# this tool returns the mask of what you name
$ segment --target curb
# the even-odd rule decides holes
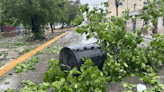
[[[74,28],[62,29],[53,30],[54,31],[64,31],[69,30],[77,28],[75,26]],[[51,30],[49,30],[49,31],[53,31]]]
[[[5,32],[4,32],[0,32],[0,34],[5,34]],[[14,32],[6,32],[7,33],[16,33]]]
[[[45,43],[34,49],[27,53],[26,53],[23,55],[12,61],[5,65],[0,68],[0,78],[2,76],[10,70],[14,68],[17,64],[17,63],[21,63],[26,60],[30,57],[37,53],[39,51],[43,49],[57,40],[61,38],[61,37],[66,35],[68,33],[66,32],[53,39]]]

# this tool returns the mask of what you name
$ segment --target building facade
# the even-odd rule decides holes
[[[137,16],[142,13],[142,10],[138,10],[134,11],[131,11],[129,14],[130,17],[135,16],[136,20],[135,24],[134,21],[133,23],[131,18],[127,21],[127,25],[126,26],[128,31],[131,31],[135,29],[136,28],[141,29],[142,28],[144,24],[144,20],[142,19],[139,18],[141,17]],[[162,17],[160,17],[159,16],[157,25],[158,29],[158,33],[162,33],[160,32],[164,31],[164,18]],[[150,19],[149,21],[149,25],[152,26],[153,25]]]
[[[125,9],[130,9],[130,11],[132,11],[142,9],[142,8],[145,4],[146,6],[147,0],[118,0],[116,1],[120,1],[118,3],[119,7],[118,5],[118,16],[122,16],[122,14],[123,16],[122,11],[125,11]],[[116,2],[115,4],[116,0],[112,0],[108,0],[109,7],[106,9],[109,11],[111,11],[111,14],[110,14],[106,17],[117,16],[116,9]]]
[[[144,23],[144,21],[142,18],[141,20],[139,16],[138,16],[141,12],[142,14],[142,8],[147,5],[148,0],[118,0],[117,1],[119,1],[118,4],[119,5],[118,8],[118,16],[123,16],[122,12],[126,10],[124,9],[130,9],[129,16],[132,17],[134,15],[136,19],[136,22],[132,22],[132,21],[131,17],[130,19],[126,21],[126,25],[127,31],[131,31],[135,29],[136,28],[141,29]],[[108,15],[107,16],[107,17],[116,16],[117,16],[116,10],[116,0],[109,0],[108,0],[109,8],[108,6],[107,10],[112,12]],[[158,33],[164,33],[163,30],[164,32],[164,17],[159,17],[158,20],[158,25],[157,23],[158,29]],[[151,23],[148,25],[152,25],[151,21],[148,21]]]

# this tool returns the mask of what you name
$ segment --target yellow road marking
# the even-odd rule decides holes
[[[4,32],[1,32],[1,34],[4,34]]]
[[[2,76],[10,70],[14,68],[17,64],[17,63],[21,63],[26,60],[30,57],[37,53],[39,51],[43,49],[54,42],[55,41],[62,37],[63,36],[67,34],[67,32],[64,33],[53,39],[41,45],[33,50],[29,51],[31,52],[26,53],[23,55],[12,61],[5,65],[0,68],[0,78]]]

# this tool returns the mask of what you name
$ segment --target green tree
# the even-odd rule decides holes
[[[63,29],[66,22],[69,26],[70,24],[70,22],[74,20],[78,14],[80,14],[79,10],[79,6],[80,2],[79,0],[74,1],[76,2],[70,1],[69,1],[64,4],[63,11],[64,11],[62,17],[61,15],[61,20],[59,21],[63,24],[62,25],[61,29]]]
[[[78,10],[80,2],[77,0],[76,1],[71,3],[72,2],[67,2],[66,5],[66,10],[67,8],[66,13],[68,15],[68,19],[67,22],[70,27],[70,22],[74,20],[79,13],[80,15],[79,8]]]
[[[2,11],[2,3],[0,3],[0,23],[2,23],[2,19],[1,15]]]
[[[64,3],[60,6],[62,7],[62,12],[63,10],[61,17],[60,15],[61,19],[60,17],[60,23],[61,21],[62,25],[61,29],[63,29],[65,24],[66,21],[67,23],[68,19],[68,15],[66,13],[66,3]]]
[[[149,26],[145,26],[140,30],[136,29],[131,33],[127,32],[126,27],[125,21],[129,19],[129,10],[122,12],[126,15],[122,17],[114,16],[110,18],[106,18],[106,15],[110,12],[103,13],[102,9],[98,9],[94,8],[91,12],[89,10],[88,4],[81,6],[80,10],[82,13],[86,13],[86,16],[88,20],[88,24],[77,28],[76,31],[81,34],[88,34],[87,38],[92,38],[90,37],[97,35],[101,37],[97,39],[101,41],[96,43],[99,43],[102,49],[104,49],[107,55],[107,60],[104,62],[102,71],[98,69],[98,68],[91,59],[87,59],[87,57],[83,58],[84,64],[81,64],[79,71],[76,66],[75,68],[68,70],[62,70],[60,66],[60,62],[55,60],[56,59],[51,59],[48,61],[50,64],[48,68],[49,69],[45,74],[44,78],[44,82],[38,85],[33,82],[29,81],[22,81],[23,87],[19,92],[31,91],[31,92],[35,91],[42,92],[47,92],[48,88],[52,88],[54,92],[106,92],[106,82],[117,82],[122,80],[122,85],[126,91],[120,90],[123,92],[132,92],[136,91],[136,84],[127,83],[123,82],[125,76],[128,77],[130,76],[141,77],[139,80],[144,82],[145,84],[150,83],[152,87],[143,91],[144,92],[163,92],[164,86],[159,78],[161,77],[157,73],[157,69],[161,68],[164,63],[164,56],[163,58],[164,50],[164,34],[156,34],[155,36],[151,36],[155,39],[151,41],[147,47],[144,46],[140,47],[136,46],[143,42],[143,38],[141,35],[142,31],[148,29]],[[143,12],[140,16],[144,19],[145,22],[149,20],[148,15],[153,16],[149,19],[156,21],[156,16],[152,13],[148,14]],[[84,19],[82,14],[76,17],[74,22],[78,25],[80,25]],[[153,1],[149,1],[147,9],[152,12],[155,11],[150,5]],[[160,10],[163,16],[164,12],[164,5],[164,1],[160,0],[162,7]],[[7,89],[6,92],[16,91],[14,90]],[[100,23],[101,19],[107,20],[105,21]],[[102,12],[98,12],[98,10],[101,10]],[[145,24],[148,25],[148,23]],[[145,6],[143,9],[144,10]]]
[[[142,36],[141,35],[142,31],[149,29],[147,28],[149,27],[151,31],[152,30],[154,29],[154,26],[147,26],[150,23],[146,23],[141,30],[137,29],[136,29],[131,33],[127,32],[126,27],[125,21],[129,19],[129,11],[124,11],[123,13],[127,12],[126,13],[124,17],[114,17],[108,18],[105,16],[109,14],[108,10],[103,17],[102,14],[104,10],[95,8],[91,11],[89,11],[89,9],[88,4],[87,4],[80,7],[80,11],[83,13],[86,13],[87,21],[88,19],[88,24],[77,28],[76,31],[80,34],[86,34],[88,39],[97,36],[99,37],[97,43],[102,47],[100,48],[104,49],[107,54],[108,58],[107,59],[104,63],[103,69],[104,73],[108,76],[110,75],[110,80],[114,81],[119,80],[126,75],[131,75],[129,74],[133,72],[137,73],[140,71],[152,72],[156,72],[158,67],[162,65],[163,58],[160,57],[160,53],[162,56],[163,52],[163,42],[162,42],[164,35],[160,34],[158,34],[154,36],[152,36],[155,40],[151,41],[149,46],[138,47],[141,43],[142,42],[144,41]],[[143,9],[144,10],[148,11],[148,13],[146,12],[142,12],[144,13],[140,14],[141,19],[145,21],[152,20],[153,24],[157,23],[157,20],[159,16],[163,16],[164,12],[164,2],[163,0],[159,0],[161,4],[162,8],[157,9],[152,6],[157,6],[157,0],[152,0],[154,1],[149,1],[148,6],[144,6]],[[78,25],[80,25],[84,19],[84,17],[83,16],[79,16],[73,21]],[[102,19],[106,20],[106,22],[98,22]],[[124,69],[126,72],[124,75],[123,71]],[[120,68],[123,69],[123,70],[120,70]],[[100,10],[101,12],[98,11]]]
[[[2,3],[0,1],[0,23],[2,23],[2,18],[1,14],[2,12]],[[1,32],[0,35],[0,39],[2,37],[1,34]],[[0,24],[2,28],[3,29],[3,26]],[[0,33],[2,30],[0,29]]]
[[[49,14],[48,12],[49,16],[49,18],[48,16],[50,24],[52,32],[53,34],[53,30],[56,28],[52,29],[54,28],[52,27],[54,23],[56,23],[60,22],[61,16],[62,16],[64,11],[62,11],[62,10],[64,6],[62,5],[68,1],[66,0],[61,0],[63,1],[57,0],[52,0],[53,3],[51,3],[51,2],[47,4],[49,7]]]
[[[152,2],[150,1],[149,0],[148,5],[143,7],[144,13],[140,15],[143,17],[140,18],[143,19],[147,22],[145,23],[148,27],[149,22],[146,21],[151,20],[152,24],[153,24],[153,28],[151,29],[153,34],[157,34],[158,32],[157,33],[158,27],[157,28],[158,23],[158,19],[159,17],[163,17],[163,13],[164,11],[162,5],[163,7],[162,3],[163,5],[163,1],[161,0],[153,0]],[[144,16],[141,15],[146,15]],[[159,7],[160,6],[162,7]]]
[[[3,10],[2,14],[3,20],[2,20],[5,24],[10,25],[11,25],[15,26],[20,25],[21,22],[24,26],[32,29],[33,37],[34,40],[39,39],[43,39],[44,37],[44,33],[43,27],[46,25],[50,22],[51,24],[56,18],[57,20],[56,15],[54,18],[53,14],[58,11],[57,8],[60,12],[60,7],[55,6],[63,2],[62,0],[2,0],[2,6]],[[49,20],[52,19],[52,21]],[[44,26],[42,27],[40,26]]]

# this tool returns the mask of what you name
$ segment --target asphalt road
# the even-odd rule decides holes
[[[0,90],[3,89],[3,90],[7,88],[13,89],[12,88],[16,89],[20,89],[22,86],[21,81],[24,80],[30,80],[38,84],[43,82],[44,75],[47,70],[48,64],[49,66],[48,61],[49,59],[54,58],[58,60],[59,56],[58,54],[41,54],[39,55],[38,55],[40,63],[35,66],[36,69],[32,71],[28,71],[27,73],[21,73],[20,75],[13,73],[14,71],[13,69],[11,70],[7,73],[4,75],[8,75],[1,81],[0,82]],[[87,44],[96,42],[96,40],[97,39],[93,38],[89,40],[86,40],[86,35],[81,35],[75,32],[73,31],[75,30],[67,30],[68,34],[65,36],[61,38],[54,43],[48,46],[61,46],[61,47],[77,45],[83,44]],[[108,83],[107,87],[107,91],[105,92],[113,92],[117,89],[115,88],[119,88],[117,92],[121,92],[123,90],[122,85],[119,81],[118,83]],[[137,83],[143,83],[141,82],[140,82],[138,77],[129,77],[124,79],[128,81],[128,82]],[[147,38],[144,38],[145,41],[143,43],[146,47],[148,44],[151,40]],[[5,82],[11,82],[7,85],[5,85]],[[50,88],[48,92],[52,92],[52,90]],[[7,74],[11,73],[14,75],[9,75]]]
[[[48,65],[49,67],[48,60],[54,57],[57,61],[59,56],[58,54],[40,54],[39,56],[38,54],[39,60],[40,63],[36,64],[35,69],[36,67],[36,69],[32,71],[28,71],[27,73],[22,73],[19,75],[14,73],[14,69],[13,69],[6,73],[7,77],[6,77],[1,81],[0,82],[0,90],[4,90],[8,88],[12,89],[12,88],[16,89],[20,89],[22,86],[21,81],[24,80],[30,80],[36,83],[37,84],[42,83],[43,81],[44,75],[47,70]],[[89,40],[86,40],[86,36],[84,35],[82,35],[82,36],[75,32],[73,31],[75,30],[67,30],[68,34],[58,40],[50,45],[49,44],[50,48],[52,46],[59,46],[63,47],[76,45],[87,44],[96,42],[96,39],[93,38]],[[9,82],[9,84],[5,85],[5,82]],[[14,75],[9,75],[9,73],[11,73]],[[52,90],[48,91],[51,92],[52,92]]]

